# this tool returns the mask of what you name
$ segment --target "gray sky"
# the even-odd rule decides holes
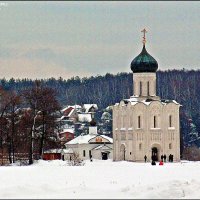
[[[195,69],[200,68],[200,2],[163,2],[149,1],[137,2],[129,1],[123,2],[115,1],[107,2],[66,2],[62,1],[48,2],[39,2],[0,2],[0,70],[1,78],[42,78],[57,77],[69,78],[73,76],[78,76],[82,77],[87,76],[105,75],[106,73],[131,72],[130,68],[130,64],[133,58],[139,54],[142,48],[142,35],[141,31],[144,27],[148,30],[146,48],[149,53],[158,61],[159,69],[163,70],[176,68]]]

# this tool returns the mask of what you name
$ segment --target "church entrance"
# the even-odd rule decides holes
[[[152,150],[152,160],[154,161],[158,161],[159,160],[158,157],[158,151],[157,147],[153,147]]]
[[[108,154],[106,152],[102,152],[102,160],[107,160],[108,158]]]
[[[125,160],[125,145],[123,143],[120,148],[121,160]]]

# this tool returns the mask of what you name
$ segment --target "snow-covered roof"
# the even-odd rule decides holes
[[[155,101],[159,102],[163,105],[166,105],[170,103],[174,103],[178,105],[181,105],[174,100],[170,100],[164,99],[159,100],[149,99],[141,100],[136,96],[132,96],[128,99],[124,99],[122,100],[126,105],[129,101],[131,104],[132,106],[133,104],[133,106],[139,103],[142,103],[148,106],[149,105],[153,102]],[[118,106],[119,104],[120,103],[116,103],[115,106]]]
[[[66,149],[50,149],[43,152],[45,153],[73,153],[73,150],[70,148]]]
[[[63,120],[67,118],[67,116],[63,116],[59,119],[62,120]]]
[[[131,105],[135,105],[139,102],[131,102]]]
[[[84,104],[83,107],[84,108],[86,113],[88,113],[91,107],[94,107],[96,111],[98,108],[97,104]]]
[[[66,106],[68,107],[65,107],[60,111],[63,112],[73,106]]]
[[[70,128],[67,128],[63,129],[61,133],[70,132],[70,133],[74,133],[74,129]]]
[[[79,109],[83,108],[79,105],[70,105],[65,107],[60,111],[63,112],[69,108],[71,107],[71,108],[75,109]]]
[[[97,150],[102,149],[106,150],[104,149],[108,150],[106,149],[111,149],[113,148],[106,146],[108,145],[100,145],[96,147],[92,150]]]
[[[132,101],[138,101],[138,96],[131,96],[130,99]]]
[[[113,143],[113,138],[109,137],[105,135],[99,135],[106,139],[110,142]]]
[[[62,151],[62,149],[51,149],[44,151],[44,153],[61,153]]]
[[[96,136],[88,134],[86,135],[81,135],[66,143],[67,144],[87,144],[89,140],[95,137]]]
[[[107,106],[105,110],[108,111],[112,110],[112,106]]]
[[[73,153],[74,153],[72,149],[70,148],[66,149],[63,149],[63,153],[67,153],[65,154],[70,153],[68,154]]]
[[[70,114],[66,115],[70,117],[74,111],[76,109],[74,108],[68,113]]]
[[[65,116],[63,117],[67,116],[65,117],[71,117],[71,116],[74,112],[75,111],[77,110],[71,106],[68,107],[63,109],[62,108],[61,112],[64,113]]]
[[[173,100],[172,99],[173,103],[178,104],[180,104],[175,100]]]
[[[67,144],[89,144],[89,142],[92,138],[93,139],[98,136],[103,138],[107,140],[111,143],[113,143],[113,139],[107,136],[103,135],[94,135],[89,134],[85,135],[81,135],[73,139],[66,143]]]
[[[93,119],[92,118],[90,113],[79,113],[78,116],[78,121],[83,122],[89,122]]]

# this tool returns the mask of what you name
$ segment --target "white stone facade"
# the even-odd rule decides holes
[[[152,161],[152,154],[156,152],[156,160],[160,160],[161,155],[166,155],[168,160],[169,155],[172,154],[174,161],[180,161],[180,137],[179,112],[180,104],[173,100],[160,100],[160,97],[156,96],[156,73],[133,73],[134,95],[128,99],[123,100],[119,103],[113,106],[113,160],[116,161],[122,160],[135,161],[144,161],[144,156],[147,155],[147,161]]]
[[[156,74],[154,73],[133,73],[133,86],[134,96],[145,96],[143,97],[152,96],[156,96]]]
[[[98,143],[100,144],[95,143],[97,144],[86,144],[68,145],[66,143],[66,148],[68,149],[72,149],[74,153],[75,152],[79,154],[80,159],[85,160],[89,160],[90,158],[90,154],[91,154],[93,159],[97,159],[101,160],[103,159],[102,157],[103,155],[101,154],[106,153],[107,155],[107,159],[113,159],[113,144],[105,144],[105,146],[102,142],[102,144]],[[64,158],[67,160],[70,158],[68,157]],[[98,146],[98,150],[97,148]]]
[[[81,135],[68,142],[65,144],[66,148],[66,150],[71,150],[71,152],[80,154],[79,155],[80,159],[85,160],[87,160],[91,158],[91,155],[93,159],[100,159],[102,160],[113,159],[113,139],[107,136],[97,134],[97,127],[95,126],[90,126],[89,129],[89,134],[85,135]],[[66,160],[70,159],[70,154],[66,154],[65,157]]]

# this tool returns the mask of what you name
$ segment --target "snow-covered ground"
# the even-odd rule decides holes
[[[54,161],[41,161],[31,166],[14,166],[0,167],[0,198],[6,199],[11,198],[19,198],[34,199],[38,198],[59,199],[59,198],[66,199],[111,199],[146,198],[150,199],[161,198],[189,198],[200,198],[200,162],[165,163],[162,167],[158,165],[153,166],[149,163],[136,163],[123,161],[117,162],[113,162],[110,160],[105,161],[99,160],[94,160],[94,162],[86,161],[84,166],[68,166],[65,161],[56,160]]]

